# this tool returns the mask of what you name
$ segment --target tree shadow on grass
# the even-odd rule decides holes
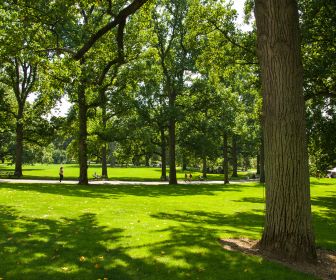
[[[181,270],[181,274],[187,279],[268,279],[276,277],[276,279],[315,279],[303,274],[294,272],[277,264],[266,261],[258,257],[249,256],[236,252],[232,252],[224,250],[218,240],[219,235],[229,234],[232,236],[240,237],[248,231],[251,235],[260,233],[261,228],[263,221],[263,215],[252,212],[243,212],[230,215],[224,215],[220,213],[207,212],[203,211],[181,211],[177,214],[165,213],[161,213],[153,214],[152,217],[161,220],[173,220],[179,224],[176,226],[172,226],[156,231],[161,234],[167,232],[171,235],[168,241],[152,245],[151,250],[152,254],[157,255],[158,262],[163,262],[169,259],[174,263],[179,263],[181,267],[188,267],[187,271]],[[222,225],[230,227],[221,229],[217,227]]]
[[[329,195],[331,196],[326,196],[312,197],[311,201],[313,208],[312,212],[313,220],[313,225],[315,233],[316,241],[319,247],[323,247],[321,248],[336,250],[336,239],[334,230],[336,227],[336,195]],[[245,197],[239,200],[235,200],[235,202],[247,202],[260,204],[264,204],[263,198],[253,197]],[[319,208],[314,208],[315,205]]]
[[[210,227],[222,223],[228,223],[237,226],[245,226],[251,230],[260,224],[260,215],[249,213],[241,213],[231,216],[224,216],[217,213],[210,213],[201,211],[181,212],[177,216],[160,213],[152,217],[156,219],[168,219],[176,221],[175,225],[159,230],[151,230],[156,234],[168,233],[169,238],[162,241],[148,242],[140,246],[133,245],[132,239],[121,228],[110,228],[100,225],[95,214],[86,213],[76,218],[65,218],[57,221],[48,219],[34,219],[21,214],[13,208],[5,206],[0,206],[0,218],[1,250],[0,277],[7,279],[81,279],[118,279],[123,280],[134,279],[207,279],[269,279],[273,277],[280,279],[310,279],[309,277],[292,271],[279,265],[264,261],[259,258],[223,250],[218,240],[217,233]],[[129,250],[142,249],[146,249],[146,255],[138,254],[132,255]],[[195,217],[190,221],[190,216],[201,216],[200,220]],[[189,219],[188,223],[182,222]]]
[[[319,246],[325,248],[329,249],[336,250],[336,239],[335,235],[336,223],[336,195],[326,197],[325,196],[315,197],[312,198],[312,205],[320,208],[317,210],[313,211],[313,222],[315,231],[316,241]]]
[[[77,185],[55,184],[37,184],[5,183],[0,186],[3,188],[19,191],[28,191],[53,194],[58,195],[97,198],[102,198],[109,199],[114,198],[116,199],[126,195],[136,196],[151,197],[174,196],[208,195],[209,196],[216,195],[221,192],[242,192],[244,188],[249,188],[252,186],[246,185],[207,185],[203,184],[195,185],[197,184],[185,185],[91,185],[87,186]],[[258,187],[258,185],[252,187]]]

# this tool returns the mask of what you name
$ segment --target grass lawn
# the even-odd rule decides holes
[[[159,181],[161,176],[161,169],[152,167],[109,167],[108,170],[109,180],[137,181]],[[40,164],[34,165],[23,165],[23,178],[28,179],[57,179],[59,176],[59,169],[61,165],[53,164],[46,165]],[[64,178],[65,180],[69,179],[74,180],[78,179],[79,173],[79,166],[75,164],[64,164]],[[93,179],[93,173],[101,174],[101,165],[90,165],[88,171],[89,179]],[[208,180],[223,180],[223,174],[208,174]],[[15,167],[14,166],[0,165],[0,170],[9,171],[14,171]],[[177,169],[177,179],[184,179],[185,172]],[[245,178],[249,172],[239,172],[239,177],[235,179]],[[193,171],[192,170],[193,178],[196,180],[201,173]],[[169,172],[169,169],[167,169],[167,176]]]
[[[263,199],[263,186],[253,183],[237,185],[199,185],[119,186],[97,185],[86,186],[59,184],[50,185],[38,184],[9,184],[1,183],[0,188],[0,279],[140,279],[268,279],[314,279],[314,278],[253,256],[223,250],[217,238],[244,237],[259,239],[262,230],[264,206]],[[322,179],[312,182],[312,199],[317,246],[336,250],[336,238],[335,234],[336,222],[336,179]]]

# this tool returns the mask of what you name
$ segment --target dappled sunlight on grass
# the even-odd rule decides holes
[[[39,184],[1,184],[0,191],[0,277],[7,279],[115,279],[267,279],[313,279],[303,274],[294,272],[287,268],[265,261],[258,257],[223,250],[219,238],[245,237],[259,239],[262,231],[264,207],[263,198],[263,186],[255,183],[244,185],[183,185],[125,186],[97,185],[84,186],[60,184],[51,185]],[[335,225],[335,194],[330,192],[334,186],[323,185],[312,187],[313,198],[314,222],[318,246],[336,249],[335,238],[333,232]]]

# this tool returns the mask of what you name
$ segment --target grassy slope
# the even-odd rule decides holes
[[[101,279],[105,277],[109,279],[273,279],[314,279],[307,276],[268,262],[261,259],[223,250],[218,242],[218,238],[239,237],[260,238],[263,220],[263,187],[255,184],[222,186],[212,185],[148,186],[90,186],[86,187],[62,184],[50,185],[0,184],[0,278],[11,279]],[[323,179],[312,183],[312,197],[317,245],[331,249],[336,249],[336,240],[333,230],[336,226],[335,203],[335,180]]]
[[[143,167],[113,168],[109,167],[108,170],[109,178],[113,180],[122,180],[145,181],[159,181],[161,174],[161,168]],[[25,165],[23,168],[23,178],[30,179],[57,179],[60,166],[55,164],[47,165],[38,164],[33,166],[29,165]],[[77,179],[79,174],[79,170],[78,165],[72,165],[64,165],[64,176],[65,180],[70,179]],[[88,175],[91,180],[94,173],[101,174],[101,167],[98,165],[91,165],[88,170]],[[223,180],[223,174],[209,174],[208,177],[209,180]],[[14,166],[0,165],[0,170],[14,171]],[[184,172],[178,170],[177,175],[177,179],[184,179]],[[196,179],[202,173],[198,172],[190,172],[193,174],[193,178]],[[248,172],[239,172],[240,177],[245,177]]]

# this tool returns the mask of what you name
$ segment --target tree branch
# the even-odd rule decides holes
[[[118,15],[117,14],[114,20],[110,22],[100,29],[88,39],[88,41],[75,53],[73,57],[75,60],[79,60],[84,57],[84,56],[90,49],[94,44],[97,41],[108,32],[113,28],[117,26],[118,25],[123,25],[126,21],[127,17],[133,14],[145,4],[145,3],[150,0],[134,0],[131,4],[120,11]]]

